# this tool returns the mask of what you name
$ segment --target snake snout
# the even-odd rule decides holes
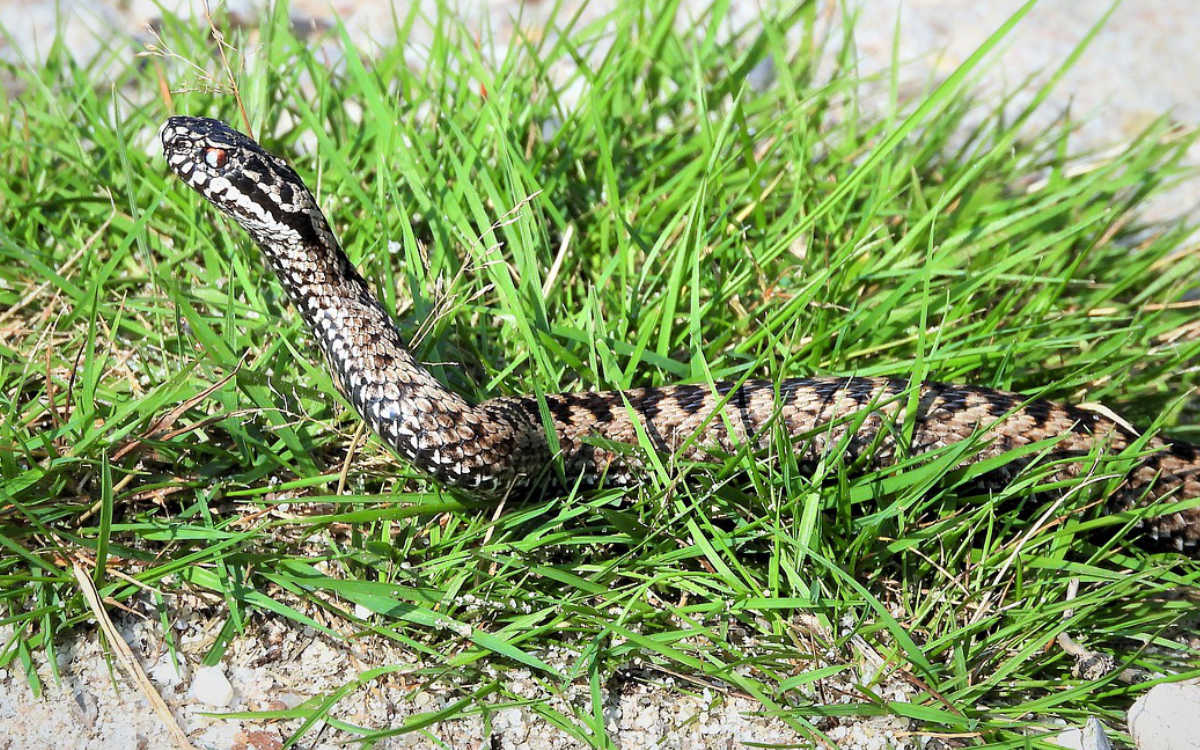
[[[167,120],[159,130],[159,136],[162,146],[164,155],[173,171],[179,173],[184,164],[194,160],[195,153],[199,145],[185,124],[181,122],[184,118],[172,117]]]
[[[168,151],[184,145],[193,145],[195,140],[187,134],[196,132],[194,128],[189,126],[189,121],[195,119],[177,116],[172,116],[165,121],[158,132],[164,149]]]

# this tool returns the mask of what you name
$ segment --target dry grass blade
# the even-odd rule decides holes
[[[82,594],[103,633],[108,640],[117,660],[141,691],[166,727],[176,747],[186,750],[195,750],[182,729],[175,720],[170,709],[154,687],[147,675],[109,618],[102,604],[99,593],[89,573],[76,561],[72,566],[73,572]]]

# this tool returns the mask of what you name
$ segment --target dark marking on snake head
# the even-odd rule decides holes
[[[252,179],[263,180],[267,178],[271,171],[268,167],[265,159],[258,154],[253,153],[249,153],[242,156],[241,171]]]
[[[168,164],[181,179],[244,227],[264,248],[287,230],[295,231],[302,247],[317,248],[321,242],[313,220],[324,223],[324,217],[304,209],[315,207],[302,181],[291,167],[267,153],[259,144],[220,121],[207,118],[171,117],[163,126],[160,137]],[[281,200],[284,185],[292,199]],[[219,153],[221,158],[212,158],[213,153]]]

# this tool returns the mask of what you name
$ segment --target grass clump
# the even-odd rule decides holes
[[[1176,627],[1193,606],[1167,594],[1197,586],[1197,565],[1135,549],[1130,519],[1103,515],[1095,475],[1043,494],[1036,465],[995,496],[972,495],[942,460],[858,477],[834,460],[813,476],[745,454],[682,478],[667,460],[634,491],[605,490],[497,510],[425,482],[360,433],[305,333],[247,239],[165,172],[153,134],[172,111],[241,120],[235,82],[256,135],[310,181],[349,253],[429,361],[448,384],[471,397],[806,374],[886,375],[989,385],[1071,402],[1104,401],[1139,427],[1198,442],[1196,307],[1184,299],[1200,267],[1185,227],[1140,226],[1136,206],[1175,177],[1190,139],[1157,122],[1118,155],[1079,166],[1065,158],[1070,123],[1022,137],[1029,110],[967,129],[968,85],[1004,28],[929,96],[866,117],[849,47],[826,78],[815,74],[825,43],[811,5],[731,33],[720,4],[692,27],[630,6],[592,23],[560,13],[542,34],[520,34],[493,60],[447,15],[434,19],[418,65],[401,45],[368,58],[337,28],[346,56],[331,70],[289,27],[281,5],[254,31],[226,29],[223,57],[206,30],[166,18],[161,55],[127,66],[110,89],[56,47],[45,64],[9,68],[24,93],[0,109],[0,570],[4,621],[11,629],[0,666],[21,669],[39,691],[32,655],[89,618],[68,563],[83,562],[110,603],[149,597],[166,621],[172,596],[207,592],[226,623],[203,657],[211,664],[257,618],[283,618],[340,638],[348,631],[425,657],[405,679],[452,692],[451,706],[384,734],[528,703],[506,676],[524,669],[552,697],[583,687],[580,699],[531,707],[579,742],[608,745],[602,689],[623,679],[675,675],[722,692],[751,696],[802,736],[819,739],[837,716],[896,714],[919,732],[965,734],[982,742],[1019,743],[1047,718],[1096,714],[1115,723],[1141,686],[1073,678],[1069,657],[1050,645],[1061,629],[1145,672],[1197,677],[1196,648]],[[297,738],[336,713],[341,692],[291,712]],[[825,700],[812,686],[840,674],[857,688],[850,703]],[[397,667],[380,667],[345,687],[386,679]],[[896,680],[912,687],[901,701],[879,691]],[[415,10],[396,22],[409,31],[427,23]],[[1067,602],[1069,578],[1081,581],[1081,594]],[[384,735],[336,722],[370,740]]]

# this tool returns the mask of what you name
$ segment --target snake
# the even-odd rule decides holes
[[[635,484],[646,475],[648,449],[680,459],[701,461],[745,449],[770,452],[782,430],[799,465],[811,466],[840,450],[847,465],[884,468],[904,459],[971,443],[960,462],[1008,465],[1004,459],[1034,453],[1051,461],[1055,478],[1073,477],[1088,470],[1089,458],[1105,451],[1131,457],[1120,484],[1107,499],[1119,511],[1154,501],[1200,498],[1200,445],[1158,436],[1144,437],[1114,415],[992,388],[881,377],[797,377],[551,394],[500,396],[473,403],[443,385],[410,351],[390,315],[343,250],[312,193],[292,166],[221,120],[172,115],[158,131],[169,170],[250,235],[323,353],[335,386],[385,444],[420,472],[446,487],[484,498],[504,498],[514,493]],[[1200,556],[1200,507],[1178,502],[1175,510],[1137,518],[1149,542]],[[983,474],[1011,481],[1011,473],[996,468]]]

